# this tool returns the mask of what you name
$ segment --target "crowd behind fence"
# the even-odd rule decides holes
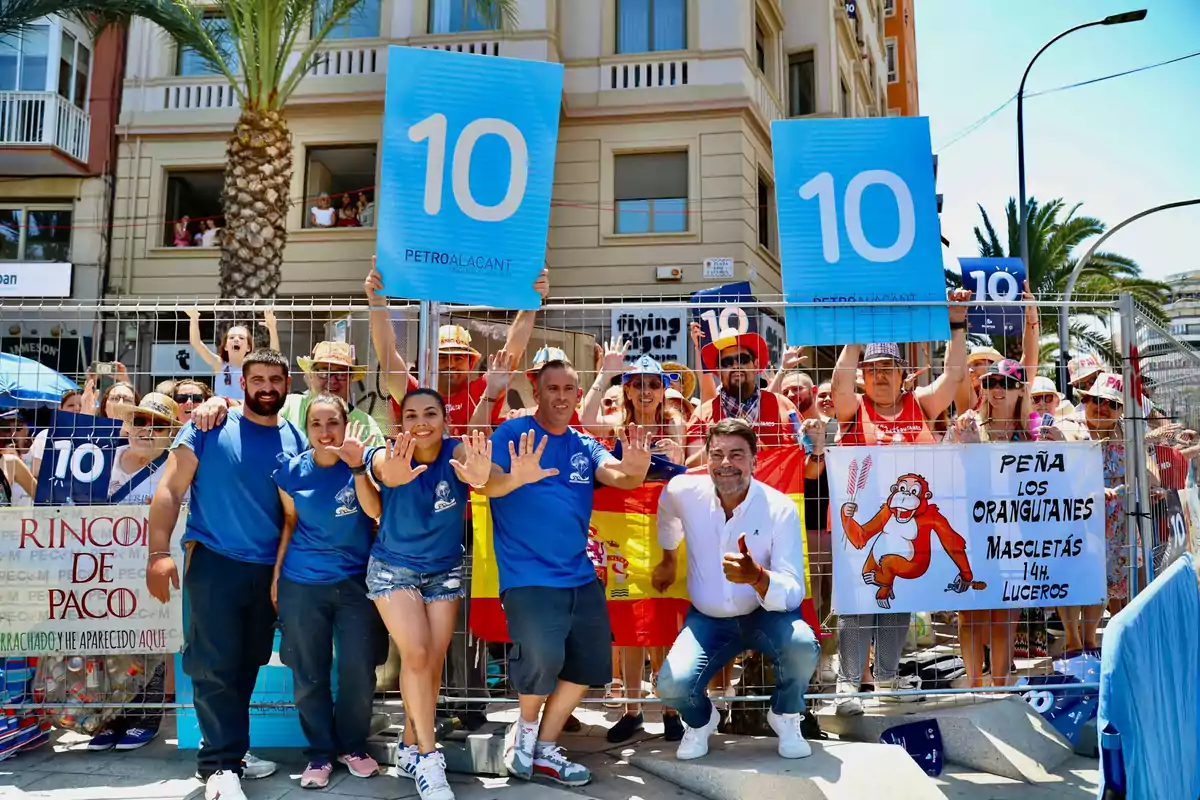
[[[317,341],[351,344],[356,362],[369,366],[364,378],[352,384],[349,399],[390,434],[396,429],[388,383],[374,344],[367,305],[361,301],[335,302],[285,299],[251,306],[169,300],[104,302],[97,305],[7,304],[2,307],[0,350],[26,356],[77,380],[97,400],[112,383],[127,379],[141,396],[170,381],[199,383],[221,395],[231,379],[201,349],[217,352],[233,325],[248,328],[257,347],[275,340],[293,368],[292,392],[303,392],[311,376],[295,368],[298,358],[310,356]],[[1103,369],[1124,381],[1123,457],[1113,470],[1125,474],[1122,512],[1130,528],[1125,563],[1132,594],[1183,552],[1193,551],[1200,531],[1200,502],[1196,495],[1195,431],[1200,423],[1200,354],[1175,340],[1127,299],[1074,301],[1074,313],[1086,320],[1096,340],[1125,345],[1096,355]],[[701,307],[687,298],[641,298],[636,301],[549,300],[536,315],[532,334],[503,396],[506,415],[536,405],[528,371],[541,348],[559,348],[576,367],[585,392],[601,368],[607,344],[628,340],[627,365],[643,354],[691,374],[693,381],[683,407],[695,407],[708,390],[697,347],[727,327],[756,329],[768,343],[771,363],[760,380],[767,388],[788,357],[781,299],[747,300]],[[866,697],[967,693],[955,611],[912,614],[900,634],[905,640],[901,672],[922,680],[892,683],[890,690],[873,685],[869,668],[861,682]],[[39,677],[47,693],[42,704],[10,690],[0,696],[0,709],[60,706],[57,716],[111,703],[158,708],[184,707],[174,697],[169,666],[165,688],[135,698],[121,680],[148,669],[133,662],[119,674],[91,676],[89,662],[48,659]],[[444,700],[453,709],[482,713],[491,704],[516,702],[508,687],[504,644],[478,641],[467,629],[469,602],[464,604],[446,668]],[[832,546],[827,524],[807,536],[809,581],[825,642],[809,696],[815,704],[836,699],[837,617],[823,588],[832,586]],[[1015,678],[1051,675],[1069,637],[1051,609],[1026,609],[1013,624]],[[475,376],[487,371],[490,357],[505,347],[514,313],[480,308],[442,307],[430,329],[457,324],[470,334],[470,346],[482,355]],[[747,656],[713,694],[741,704],[744,715],[763,709],[772,681],[763,660]],[[396,349],[413,375],[422,374],[420,305],[393,302],[389,309]],[[786,366],[811,378],[809,403],[819,403],[829,387],[840,346],[804,347],[802,363]],[[611,705],[654,703],[651,674],[620,675],[618,657],[612,686],[586,701]],[[945,342],[902,345],[913,386],[928,386],[942,374]],[[49,425],[51,410],[43,407],[7,419],[6,446],[28,460],[38,430]],[[1021,360],[1020,329],[997,337],[968,333],[972,352]],[[378,673],[377,704],[388,714],[399,706],[395,652]],[[256,695],[255,707],[264,712],[288,706],[290,695],[283,678]],[[955,416],[929,421],[939,437],[955,429]],[[84,689],[71,699],[54,690],[78,678]],[[1044,321],[1053,317],[1054,301],[1043,300],[1023,305],[1042,308]],[[1053,379],[1057,365],[1038,359],[1038,375]],[[1028,685],[991,686],[990,691],[1027,692]],[[1054,418],[1064,420],[1069,398],[1060,396]],[[847,314],[871,314],[878,304],[845,309]],[[0,596],[16,577],[0,571]],[[472,568],[468,530],[465,581],[469,582]],[[866,620],[869,633],[883,634]],[[444,383],[449,363],[439,368]]]

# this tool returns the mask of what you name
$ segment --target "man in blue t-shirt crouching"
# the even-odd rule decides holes
[[[592,779],[587,767],[568,761],[555,742],[565,722],[591,686],[601,686],[611,679],[611,634],[605,594],[587,554],[588,530],[593,504],[593,481],[626,490],[641,486],[651,462],[646,432],[636,425],[619,435],[624,455],[619,461],[594,439],[569,427],[581,393],[576,370],[562,361],[549,361],[539,370],[534,387],[537,413],[500,424],[493,437],[493,473],[480,491],[490,498],[501,598],[513,644],[509,657],[509,677],[519,696],[520,716],[507,733],[504,759],[507,770],[515,777],[529,779],[536,772],[568,786],[584,785]]]
[[[183,666],[193,683],[195,708],[203,739],[198,757],[199,775],[206,783],[205,800],[246,800],[240,784],[249,745],[249,705],[260,666],[268,664],[273,648],[275,613],[270,593],[283,517],[281,500],[272,476],[279,466],[308,448],[305,437],[293,424],[279,418],[290,383],[287,360],[275,350],[261,349],[250,354],[242,363],[243,406],[230,410],[225,424],[204,432],[191,421],[176,437],[150,508],[147,588],[156,599],[167,602],[171,587],[179,589],[179,574],[169,552],[170,538],[185,498],[191,490],[184,542],[188,553],[184,571],[186,632]]]

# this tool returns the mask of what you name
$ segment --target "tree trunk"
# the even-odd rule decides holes
[[[283,253],[287,239],[286,225],[293,164],[292,144],[285,119],[281,112],[244,109],[228,142],[223,195],[226,231],[222,241],[219,289],[222,298],[250,299],[275,297],[280,283]]]

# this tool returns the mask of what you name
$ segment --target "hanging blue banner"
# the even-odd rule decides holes
[[[1020,258],[959,258],[963,287],[973,292],[975,300],[979,302],[1005,302],[1013,305],[972,306],[968,308],[969,332],[990,335],[1009,335],[1022,333],[1024,329],[1024,308],[1019,304],[1026,275],[1023,263]]]
[[[447,52],[440,50],[393,46],[389,47],[377,227],[377,264],[388,296],[519,309],[538,309],[541,299],[532,286],[544,265],[564,72],[561,64]]]
[[[94,416],[56,411],[51,420],[37,480],[36,505],[80,505],[103,504],[108,503],[112,461],[121,442],[120,437],[121,421]]]
[[[928,119],[922,118],[775,120],[772,130],[783,288],[788,303],[821,304],[816,307],[788,307],[786,313],[788,343],[803,345],[946,340],[949,335],[948,307],[921,303],[946,301]]]

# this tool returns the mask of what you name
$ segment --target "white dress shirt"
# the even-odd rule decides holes
[[[760,606],[769,611],[784,612],[798,609],[805,595],[802,532],[796,506],[792,498],[752,478],[747,496],[727,521],[710,476],[706,474],[684,474],[671,479],[660,495],[657,517],[658,542],[664,550],[675,550],[685,539],[687,546],[687,584],[690,600],[697,610],[708,617],[727,618],[749,614]],[[763,567],[770,579],[769,589],[762,599],[750,584],[734,584],[726,579],[722,565],[724,554],[738,552],[738,537],[746,533],[747,548],[756,563]]]

